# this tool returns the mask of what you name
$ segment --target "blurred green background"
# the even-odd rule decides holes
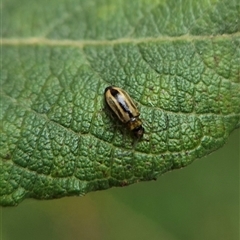
[[[46,240],[50,239],[67,240],[71,239],[112,240],[128,239],[133,240],[158,239],[169,240],[239,240],[239,141],[240,129],[232,133],[226,145],[221,149],[181,170],[176,170],[159,177],[157,181],[145,182],[121,188],[113,188],[109,190],[90,193],[83,197],[72,197],[46,201],[26,200],[16,207],[1,208],[1,235],[3,240]]]

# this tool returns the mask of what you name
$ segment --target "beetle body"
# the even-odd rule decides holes
[[[140,138],[142,137],[144,133],[144,129],[142,126],[142,122],[139,118],[140,113],[139,112],[136,106],[128,94],[123,89],[116,87],[110,86],[105,89],[105,99],[107,104],[110,108],[115,114],[122,123],[126,124],[129,130],[133,132],[133,133],[136,137]]]

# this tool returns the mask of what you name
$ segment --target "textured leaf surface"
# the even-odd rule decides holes
[[[2,205],[15,205],[27,197],[45,199],[74,195],[82,195],[90,191],[104,189],[114,186],[124,186],[140,181],[151,180],[165,172],[188,165],[195,159],[206,155],[223,145],[231,131],[240,126],[240,24],[239,13],[240,3],[236,0],[213,0],[193,1],[158,0],[144,1],[88,0],[34,1],[26,0],[18,1],[5,1],[2,5],[2,37],[1,102],[0,116],[1,124],[0,155],[1,159],[0,180],[0,200]],[[115,85],[127,90],[139,107],[146,131],[143,140],[133,143],[133,137],[103,109],[103,91],[109,85]]]

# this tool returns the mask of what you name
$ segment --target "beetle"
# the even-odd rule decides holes
[[[129,130],[133,132],[134,136],[138,138],[142,137],[144,133],[144,128],[143,128],[141,119],[139,118],[140,114],[136,106],[131,98],[128,94],[127,92],[120,88],[112,86],[108,86],[105,90],[104,94],[105,96],[105,100],[110,109],[113,111],[120,121],[126,125]]]

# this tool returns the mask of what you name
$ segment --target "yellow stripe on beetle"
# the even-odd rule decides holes
[[[123,89],[116,87],[110,86],[105,89],[105,99],[107,104],[115,114],[122,123],[126,124],[129,130],[133,132],[133,133],[136,137],[140,138],[142,137],[144,133],[144,129],[142,126],[142,122],[139,118],[140,113],[139,112],[136,106],[128,94]]]

